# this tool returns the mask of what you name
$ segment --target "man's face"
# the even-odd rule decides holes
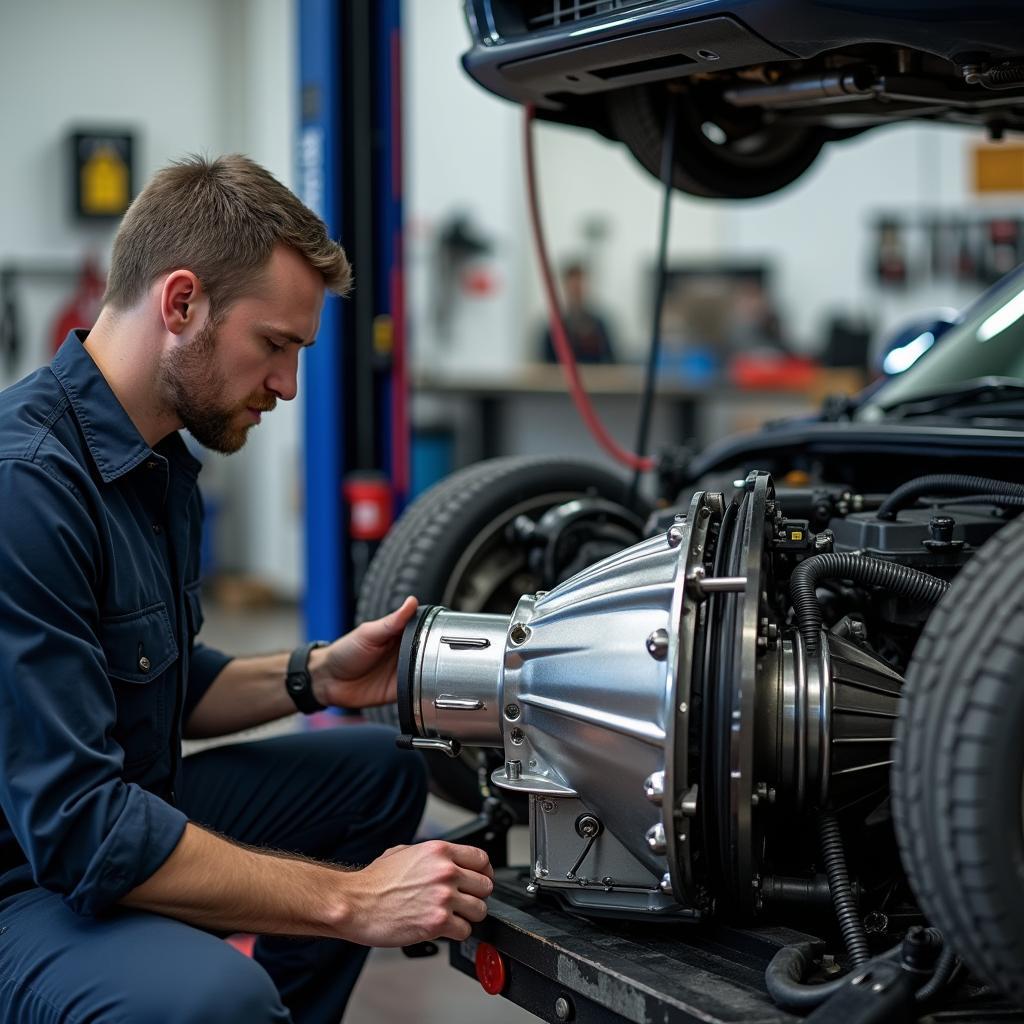
[[[242,448],[250,429],[261,421],[261,413],[273,410],[278,399],[291,400],[297,392],[298,351],[312,343],[318,329],[324,294],[323,277],[292,249],[279,245],[272,255],[257,293],[237,299],[217,322],[208,321],[191,340],[165,355],[160,365],[160,390],[183,424],[201,445],[217,452],[232,453]]]

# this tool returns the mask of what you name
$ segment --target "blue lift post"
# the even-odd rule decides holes
[[[408,496],[408,433],[402,257],[402,190],[400,100],[400,0],[298,0],[300,133],[298,143],[298,193],[326,222],[331,235],[343,243],[353,264],[355,287],[349,299],[327,298],[316,347],[307,352],[304,383],[305,543],[305,627],[308,638],[333,638],[352,626],[359,574],[372,550],[364,541],[351,541],[342,484],[351,473],[382,474],[389,486],[393,508],[400,509]]]

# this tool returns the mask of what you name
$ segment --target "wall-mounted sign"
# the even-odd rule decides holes
[[[992,145],[980,145],[974,147],[974,187],[977,194],[993,193],[1024,192],[1024,144],[1004,142]]]
[[[88,220],[117,218],[125,213],[133,197],[133,160],[134,134],[127,131],[76,131],[71,134],[71,160],[73,211],[78,218]]]

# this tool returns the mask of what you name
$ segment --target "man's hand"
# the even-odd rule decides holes
[[[478,848],[431,840],[422,844],[392,848],[366,867],[348,877],[359,882],[347,902],[349,909],[342,923],[343,937],[361,944],[384,947],[397,947],[440,938],[462,941],[470,935],[471,923],[483,920],[487,913],[484,901],[493,891],[493,873],[486,854]]]
[[[477,848],[438,841],[392,848],[362,870],[353,871],[272,851],[262,851],[239,846],[189,821],[177,846],[160,868],[120,900],[126,906],[157,913],[211,930],[340,938],[375,946],[401,946],[443,937],[461,941],[470,935],[471,924],[486,917],[485,899],[493,890],[493,874],[486,854]]]
[[[363,623],[328,646],[311,652],[310,665],[314,692],[318,700],[325,705],[358,708],[387,704],[395,701],[397,694],[397,663],[401,637],[405,627],[415,613],[418,603],[414,597],[408,597],[399,608],[385,617]]]

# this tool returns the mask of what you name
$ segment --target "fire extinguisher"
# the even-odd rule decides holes
[[[343,497],[348,510],[350,560],[353,596],[358,596],[367,569],[377,548],[393,523],[393,496],[390,482],[383,473],[360,471],[347,476],[343,485]]]
[[[106,284],[105,276],[101,273],[97,259],[92,255],[87,255],[83,261],[74,292],[67,302],[57,313],[51,331],[50,347],[53,352],[57,350],[71,331],[77,328],[91,329],[99,313]]]

